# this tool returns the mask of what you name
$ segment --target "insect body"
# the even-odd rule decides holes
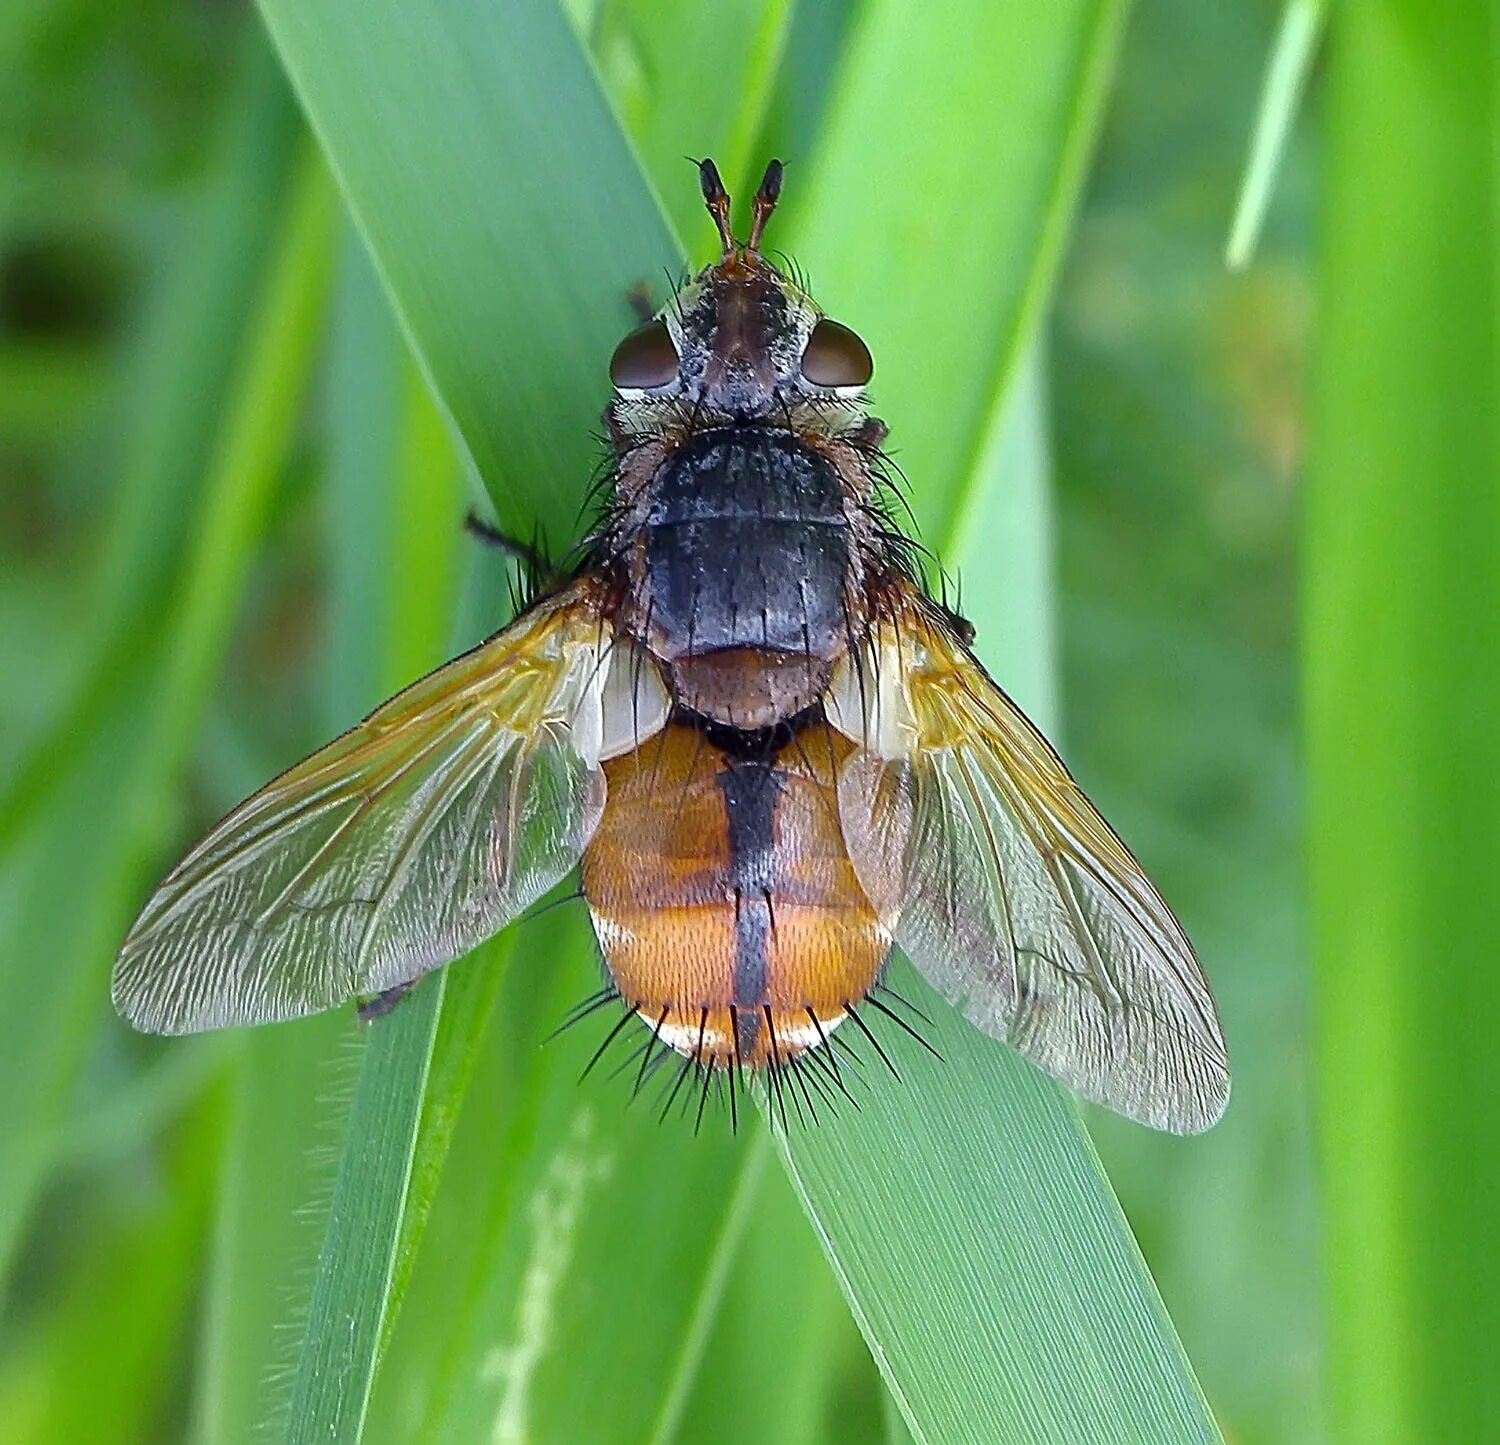
[[[718,172],[705,161],[701,181],[724,251],[614,352],[608,425],[615,459],[612,501],[567,580],[484,644],[421,681],[233,811],[162,881],[125,941],[114,974],[115,1005],[138,1027],[166,1033],[282,1019],[400,989],[494,933],[577,865],[613,988],[660,1041],[706,1069],[786,1065],[819,1048],[876,988],[893,943],[978,1025],[1085,1095],[1153,1126],[1187,1132],[1212,1124],[1228,1100],[1228,1062],[1210,990],[1178,922],[1050,748],[975,661],[968,624],[926,596],[881,498],[879,449],[886,430],[865,408],[870,352],[759,252],[760,234],[780,192],[780,164],[767,169],[746,244],[734,240]]]

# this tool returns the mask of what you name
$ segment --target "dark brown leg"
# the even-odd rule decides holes
[[[518,560],[537,577],[552,577],[555,570],[546,560],[537,546],[519,540],[508,535],[484,520],[471,510],[465,517],[465,528],[472,536]]]
[[[367,1024],[390,1013],[405,997],[415,985],[414,980],[383,991],[361,1001],[357,1010],[357,1016],[360,1023]]]

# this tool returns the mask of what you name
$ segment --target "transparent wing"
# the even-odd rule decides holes
[[[865,745],[851,754],[840,775],[839,793],[845,839],[858,877],[898,943],[927,978],[974,1022],[1080,1093],[1136,1120],[1174,1132],[1195,1132],[1215,1123],[1227,1103],[1230,1068],[1212,993],[1185,934],[1132,855],[1089,802],[1043,737],[998,689],[943,620],[913,595],[878,630],[863,689],[848,679],[832,705],[836,723]]]
[[[579,723],[602,688],[603,645],[594,583],[585,579],[384,704],[363,722],[267,786],[225,817],[160,884],[130,932],[115,965],[112,994],[120,1014],[144,1031],[174,1033],[287,1019],[405,983],[455,958],[500,928],[572,868],[598,821],[605,791],[598,761],[598,727]]]

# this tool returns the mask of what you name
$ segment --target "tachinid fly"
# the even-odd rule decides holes
[[[827,1057],[833,1034],[876,994],[893,944],[974,1022],[1083,1095],[1154,1127],[1189,1133],[1214,1123],[1228,1100],[1229,1065],[1212,995],[1184,932],[1131,855],[1079,790],[1057,756],[974,659],[969,624],[928,595],[887,507],[880,460],[885,427],[866,410],[871,353],[759,250],[781,186],[781,166],[773,161],[755,197],[749,239],[736,242],[719,173],[705,160],[700,177],[723,251],[613,353],[607,426],[613,453],[612,496],[567,575],[488,641],[412,686],[234,810],[160,884],[127,937],[114,970],[113,1001],[136,1027],[165,1034],[283,1020],[364,997],[379,1011],[424,974],[488,938],[578,865],[612,989],[664,1044],[708,1075]]]

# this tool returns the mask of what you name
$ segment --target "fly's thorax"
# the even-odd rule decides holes
[[[620,341],[609,366],[615,393],[606,417],[616,456],[614,508],[599,540],[622,598],[617,620],[623,631],[661,660],[677,706],[714,723],[749,730],[776,725],[815,705],[827,689],[837,660],[864,635],[865,571],[881,554],[882,526],[873,473],[885,427],[868,414],[865,391],[874,369],[870,353],[855,333],[825,316],[804,290],[760,253],[759,240],[780,188],[780,166],[770,167],[753,203],[754,220],[746,243],[736,242],[728,225],[728,201],[715,168],[704,162],[701,178],[725,251],[681,288],[659,314]]]
[[[869,473],[854,448],[759,424],[702,429],[653,455],[653,471],[622,478],[620,507],[610,548],[623,574],[620,625],[661,660],[678,705],[718,723],[747,730],[772,726],[812,706],[827,689],[834,665],[863,630],[863,580],[870,548]]]

